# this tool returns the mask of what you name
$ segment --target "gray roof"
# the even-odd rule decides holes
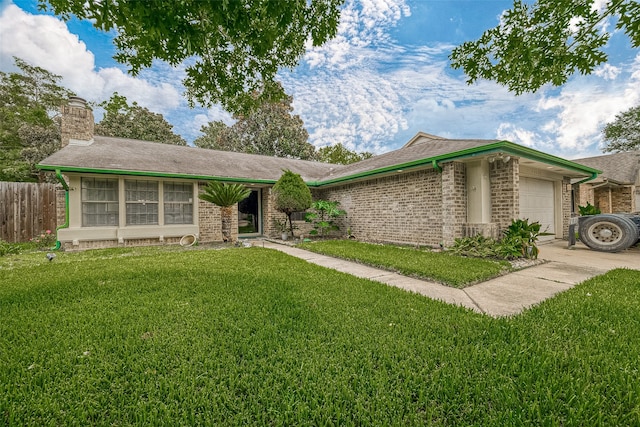
[[[414,141],[412,145],[405,145],[403,148],[379,155],[353,164],[347,165],[330,172],[324,179],[334,179],[354,175],[373,170],[405,164],[414,161],[436,157],[452,153],[475,148],[490,144],[499,141],[495,140],[485,140],[475,139],[463,140],[439,138],[426,138],[420,141]]]
[[[42,161],[40,165],[48,169],[58,168],[69,171],[74,170],[102,172],[138,172],[161,175],[169,175],[205,178],[221,178],[258,181],[277,181],[282,174],[283,169],[288,169],[301,175],[304,180],[315,180],[338,166],[324,163],[233,152],[213,150],[112,137],[94,136],[94,142],[88,145],[70,144]]]
[[[590,167],[601,170],[602,174],[593,183],[603,182],[605,180],[609,180],[621,184],[635,184],[640,170],[640,151],[631,151],[573,160],[575,162]]]
[[[91,144],[77,140],[42,161],[39,166],[43,169],[52,170],[105,173],[182,177],[186,178],[273,183],[279,179],[284,168],[300,174],[304,181],[322,186],[373,174],[392,172],[394,168],[403,169],[407,167],[430,167],[431,160],[448,161],[458,158],[484,155],[503,150],[534,160],[539,163],[555,165],[562,172],[578,177],[589,176],[593,171],[583,170],[584,166],[506,141],[475,139],[448,139],[420,133],[402,148],[349,165],[337,165],[318,162],[213,150],[128,139],[96,136]]]

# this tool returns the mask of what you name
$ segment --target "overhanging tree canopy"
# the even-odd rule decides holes
[[[502,15],[500,25],[487,31],[476,41],[466,42],[454,49],[450,56],[452,68],[463,70],[468,75],[467,83],[471,84],[480,79],[492,80],[505,86],[517,94],[536,91],[548,82],[556,86],[563,85],[573,73],[590,74],[599,65],[609,60],[603,49],[610,37],[610,33],[603,28],[607,20],[614,20],[616,29],[624,31],[629,37],[633,48],[640,46],[640,2],[633,0],[610,0],[600,9],[596,0],[539,0],[533,4],[519,0],[515,0],[513,7]]]
[[[161,0],[146,1],[136,0],[102,1],[70,0],[39,0],[39,8],[51,9],[65,20],[74,15],[82,20],[90,20],[98,30],[119,32],[114,41],[117,51],[115,60],[129,66],[133,75],[150,66],[154,60],[162,60],[173,66],[185,63],[187,76],[184,81],[189,100],[207,106],[219,102],[229,111],[242,112],[265,100],[279,99],[283,96],[282,88],[275,84],[276,73],[281,68],[294,67],[304,53],[309,40],[313,46],[319,46],[336,34],[339,17],[339,7],[344,0],[298,0],[276,1],[269,0],[191,1]],[[257,99],[253,96],[257,91],[261,94]]]

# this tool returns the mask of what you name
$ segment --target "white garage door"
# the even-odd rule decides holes
[[[555,233],[555,207],[554,182],[545,180],[524,177],[520,177],[520,218],[528,218],[530,222],[538,221],[541,225],[541,232],[550,233]]]

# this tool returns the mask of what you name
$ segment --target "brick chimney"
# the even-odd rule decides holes
[[[94,129],[94,119],[92,111],[88,106],[85,100],[79,97],[69,97],[68,104],[61,106],[61,148],[70,144],[87,145],[93,143]]]

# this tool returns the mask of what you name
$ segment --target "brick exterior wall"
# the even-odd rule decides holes
[[[62,226],[65,222],[66,218],[66,192],[62,186],[58,186],[56,189],[56,212],[57,222],[58,226]]]
[[[568,177],[563,177],[562,183],[561,188],[562,186],[561,202],[562,200],[562,235],[563,239],[568,239],[569,233],[569,224],[571,216],[572,210],[571,201],[571,179]]]
[[[61,147],[67,146],[70,139],[89,141],[93,139],[94,131],[94,119],[92,111],[86,106],[86,102],[79,98],[72,98],[71,102],[67,105],[61,106]]]
[[[154,246],[172,244],[179,244],[181,239],[179,236],[174,238],[166,238],[162,240],[149,238],[150,239],[128,239],[124,240],[124,243],[119,243],[115,240],[103,240],[81,241],[77,242],[80,244],[74,246],[72,242],[62,242],[62,249],[65,251],[79,251],[93,249],[102,249],[118,247],[150,246]]]
[[[466,169],[464,164],[456,162],[446,163],[442,166],[442,217],[444,218],[442,229],[442,242],[445,246],[449,246],[453,244],[455,239],[464,236],[465,230],[467,207],[466,176]]]
[[[199,240],[204,243],[219,242],[223,242],[221,215],[221,209],[212,203],[202,200],[198,198],[197,203],[199,227]],[[236,214],[232,216],[232,240],[235,241],[238,237],[238,215]],[[198,183],[198,193],[201,194],[207,183]],[[234,205],[235,209],[237,213],[237,205]]]
[[[490,165],[491,198],[492,214],[492,218],[491,222],[497,224],[500,230],[508,228],[514,218],[519,217],[519,159],[513,158],[508,162],[496,161]]]
[[[349,227],[356,238],[366,241],[438,246],[442,241],[442,185],[441,174],[432,168],[418,171],[399,174],[334,187],[317,192],[315,196],[323,199],[340,202],[341,208],[347,211],[347,217],[339,224],[343,233]],[[456,184],[460,179],[460,169],[453,168],[451,177]]]
[[[602,213],[629,213],[639,210],[635,205],[635,186],[613,187],[614,188],[604,187],[594,189],[590,184],[586,183],[578,186],[574,186],[574,197],[576,205],[574,208],[579,213],[578,206],[586,206],[587,202],[600,209]]]
[[[579,212],[579,206],[586,206],[588,202],[594,205],[594,190],[591,185],[587,184],[582,184],[573,186],[574,192],[574,212]]]

